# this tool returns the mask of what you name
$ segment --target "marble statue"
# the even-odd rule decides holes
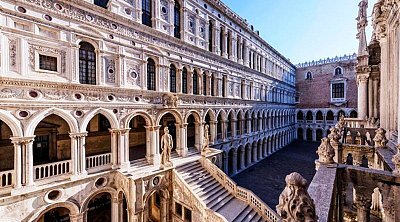
[[[170,159],[171,155],[171,151],[173,147],[173,139],[171,135],[170,136],[168,127],[164,127],[164,134],[161,138],[161,144],[162,154],[161,161],[161,165],[164,166],[172,165]]]
[[[204,127],[204,135],[203,142],[202,151],[201,149],[202,154],[204,154],[208,152],[209,150],[209,125],[206,124]]]

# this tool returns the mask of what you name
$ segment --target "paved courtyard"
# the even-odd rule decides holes
[[[279,201],[279,196],[285,186],[285,176],[293,172],[298,172],[310,183],[315,173],[315,166],[314,162],[317,157],[316,151],[320,143],[300,142],[294,142],[281,150],[260,162],[248,169],[233,177],[233,180],[241,186],[251,190],[274,210]]]

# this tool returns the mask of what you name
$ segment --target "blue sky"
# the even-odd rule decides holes
[[[358,0],[223,0],[224,3],[255,27],[255,30],[260,30],[260,35],[271,45],[289,59],[295,64],[302,62],[352,53],[357,52],[358,43],[356,39],[356,18],[358,14]],[[369,11],[371,11],[375,0],[369,3]]]

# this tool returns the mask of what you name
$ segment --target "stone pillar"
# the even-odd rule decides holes
[[[84,215],[84,213],[81,213],[77,215],[70,215],[70,221],[73,222],[83,222],[84,220],[83,221]]]
[[[246,150],[245,147],[242,147],[241,151],[240,149],[240,169],[244,169],[245,167],[245,154]]]
[[[224,28],[222,29],[223,33],[222,38],[223,36],[222,45],[223,43],[222,50],[223,48],[222,55],[224,58],[228,58],[227,46],[228,42],[228,34],[226,28]]]
[[[235,118],[233,119],[231,119],[231,132],[232,130],[231,135],[232,139],[233,138],[237,136],[237,121],[239,121]]]
[[[33,145],[34,137],[25,137],[23,141],[24,145],[23,147],[24,147],[22,154],[23,162],[23,168],[25,169],[23,172],[23,176],[25,185],[29,187],[34,185],[34,177],[33,158]]]
[[[257,152],[257,160],[261,160],[263,156],[263,147],[262,143],[258,143]]]
[[[177,146],[176,150],[179,156],[184,157],[186,157],[188,152],[187,143],[187,123],[183,123],[185,124],[176,124],[176,128],[180,131],[179,137],[181,138],[178,138],[178,134],[176,139],[178,142],[178,140],[180,141],[180,145],[179,147]]]
[[[368,80],[369,76],[364,74],[363,75],[359,75],[357,76],[358,86],[358,115],[360,119],[365,119],[365,117],[368,117]]]
[[[115,169],[118,167],[118,155],[119,135],[120,132],[119,129],[109,129],[109,131],[111,135],[111,158],[112,168]]]
[[[362,222],[370,222],[370,215],[372,200],[372,190],[371,192],[367,189],[363,187],[355,187],[356,191],[355,206],[356,204],[357,210],[357,221]]]
[[[182,93],[182,69],[178,68],[176,70],[176,93]]]
[[[120,222],[119,219],[119,202],[117,198],[111,198],[111,222]]]
[[[263,157],[267,157],[268,153],[267,147],[268,149],[267,145],[267,141],[265,139],[263,142]]]
[[[215,143],[216,136],[217,132],[217,121],[210,121],[210,141],[211,143]]]
[[[252,162],[257,162],[258,157],[257,156],[257,143],[253,143],[252,148]]]
[[[21,138],[16,137],[12,137],[11,139],[14,146],[14,172],[13,179],[14,189],[18,189],[22,187],[22,180],[23,170],[21,163],[23,162],[22,155],[23,140],[21,140]]]
[[[147,162],[156,166],[160,164],[161,160],[160,153],[160,147],[159,130],[161,126],[145,126],[146,130],[146,158]]]
[[[224,152],[224,154],[227,153],[225,154],[227,155],[223,155],[223,161],[222,159],[223,163],[223,168],[222,170],[226,173],[224,174],[228,174],[228,163],[229,165],[228,161],[229,161],[228,155],[229,155],[228,153]]]
[[[251,165],[252,161],[252,146],[250,145],[249,144],[248,149],[245,149],[247,153],[247,160],[248,166]]]
[[[232,170],[233,168],[232,173],[233,175],[237,174],[237,154],[238,156],[237,151],[237,149],[235,149],[233,153]]]
[[[316,129],[313,128],[312,131],[312,141],[316,141]]]
[[[75,177],[79,175],[80,173],[80,165],[81,167],[80,160],[80,155],[82,155],[78,152],[81,150],[80,147],[80,138],[82,135],[82,133],[70,133],[69,135],[71,139],[71,164],[72,164],[71,168],[72,173],[72,177]]]
[[[249,46],[246,40],[243,40],[244,44],[243,42],[244,59],[243,57],[244,61],[244,64],[242,64],[249,67]]]
[[[211,88],[211,74],[209,73],[206,74],[207,82],[207,86],[209,87],[206,87],[206,94],[207,96],[211,96],[211,90],[215,90]]]
[[[243,39],[240,37],[238,37],[238,53],[237,58],[238,56],[238,62],[239,64],[243,64]]]

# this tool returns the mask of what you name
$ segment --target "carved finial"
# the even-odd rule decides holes
[[[342,114],[340,114],[339,120],[335,126],[337,128],[341,131],[342,131],[345,126],[345,116]]]
[[[395,166],[395,170],[393,172],[394,175],[398,177],[400,177],[400,144],[398,144],[397,147],[397,154],[393,156],[392,161],[393,162]]]
[[[375,130],[376,134],[373,140],[375,142],[375,146],[376,148],[381,147],[386,147],[386,146],[388,142],[388,141],[385,134],[387,132],[384,129],[380,128],[379,127],[376,131]]]
[[[359,39],[359,45],[358,56],[364,56],[368,55],[368,53],[366,37],[365,29],[368,24],[367,16],[368,0],[361,0],[361,2],[359,4],[359,11],[357,19],[356,17],[357,23],[357,27],[358,31],[357,35],[357,39]],[[360,64],[363,65],[369,65],[367,64]]]
[[[330,139],[326,138],[324,138],[321,140],[321,144],[318,148],[317,152],[316,152],[319,156],[319,163],[326,164],[330,164],[334,163],[334,159],[333,158],[335,155],[335,151],[331,144],[330,143]]]
[[[340,130],[337,128],[334,127],[330,128],[330,134],[328,135],[328,139],[329,138],[331,142],[339,143],[340,137],[341,139]]]
[[[317,222],[318,218],[315,211],[315,207],[314,202],[309,195],[306,188],[307,186],[307,182],[299,173],[295,172],[286,176],[285,180],[286,182],[286,186],[279,198],[279,203],[276,208],[278,213],[282,218],[282,222]]]

